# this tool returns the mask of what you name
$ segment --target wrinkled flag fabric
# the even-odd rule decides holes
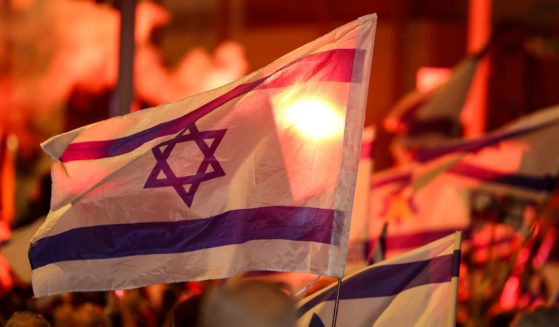
[[[35,297],[65,292],[135,288],[151,284],[227,277],[247,270],[297,271],[336,276],[343,274],[364,114],[367,96],[376,18],[374,14],[359,18],[300,48],[234,83],[169,104],[96,123],[52,138],[41,146],[52,157],[53,194],[48,218],[32,239],[29,253]]]
[[[341,284],[339,306],[337,316],[337,325],[362,327],[369,326],[455,326],[457,283],[460,259],[460,231],[452,234],[395,258],[379,262],[343,279]],[[337,285],[332,285],[300,301],[297,310],[299,317],[298,326],[307,327],[330,326],[335,302]]]

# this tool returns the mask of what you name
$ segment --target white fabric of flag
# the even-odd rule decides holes
[[[349,244],[346,267],[346,274],[350,273],[362,268],[367,265],[367,255],[370,249],[370,238],[369,234],[370,226],[370,202],[371,180],[374,162],[373,157],[375,137],[375,131],[373,127],[364,128],[361,146],[361,152],[358,169],[355,192],[349,236]]]
[[[337,317],[337,326],[353,326],[357,327],[374,326],[455,326],[457,283],[460,259],[460,231],[452,234],[395,258],[379,262],[343,279],[341,284],[339,305]],[[305,327],[329,326],[332,318],[336,295],[337,284],[332,285],[298,302],[298,326]]]
[[[247,270],[297,271],[336,276],[342,276],[345,266],[349,227],[367,96],[376,18],[374,14],[359,18],[300,48],[234,83],[172,103],[100,122],[54,137],[43,144],[43,148],[52,158],[53,193],[49,215],[32,239],[29,253],[35,297],[64,292],[135,288],[153,283],[224,278]]]

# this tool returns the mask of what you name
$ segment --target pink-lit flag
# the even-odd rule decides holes
[[[370,241],[369,231],[370,215],[369,211],[370,207],[370,199],[371,179],[374,161],[373,159],[375,132],[373,127],[364,128],[361,146],[361,154],[359,162],[355,191],[350,230],[349,235],[349,244],[346,269],[346,274],[362,268],[367,265],[367,257],[370,247],[369,241]]]
[[[414,173],[422,167],[416,163],[379,172],[373,175],[371,196],[370,235],[375,239],[384,234],[384,251],[387,257],[391,257],[395,255],[426,244],[448,234],[453,231],[466,229],[470,225],[469,196],[468,190],[445,174],[441,174],[433,178],[421,188],[414,190],[413,183]],[[387,229],[386,233],[381,232],[387,222]]]
[[[337,326],[353,326],[357,327],[374,326],[456,326],[456,302],[457,286],[460,258],[460,231],[447,236],[395,258],[380,262],[344,278],[341,283],[337,321]],[[298,305],[298,327],[319,327],[330,326],[336,297],[336,285],[334,284],[302,300]]]
[[[418,150],[416,154],[418,160],[425,163],[425,166],[430,167],[426,172],[415,177],[414,180],[419,180],[437,170],[446,173],[449,177],[454,178],[453,183],[462,185],[472,189],[484,189],[499,195],[512,195],[516,197],[540,201],[546,199],[554,189],[559,173],[559,155],[552,150],[559,134],[559,105],[537,111],[493,132],[481,137],[470,139],[452,141],[435,148]]]
[[[337,276],[343,275],[366,99],[377,15],[369,15],[345,25],[302,47],[238,81],[217,89],[162,106],[107,120],[54,137],[43,144],[43,148],[52,158],[53,193],[49,217],[32,239],[29,254],[35,296],[41,296],[63,292],[133,288],[155,283],[224,278],[248,270],[296,271]]]

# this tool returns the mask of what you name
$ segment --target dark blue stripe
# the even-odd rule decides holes
[[[484,147],[494,145],[502,141],[522,136],[559,124],[559,119],[554,120],[548,121],[528,127],[508,131],[498,132],[470,141],[462,141],[445,146],[432,149],[418,149],[414,154],[416,158],[419,162],[425,162],[448,154],[460,152],[476,152]]]
[[[456,250],[453,252],[452,265],[452,269],[451,273],[453,277],[459,277],[460,264],[461,256],[461,250]]]
[[[412,173],[408,172],[404,172],[382,179],[374,178],[372,183],[373,191],[374,193],[374,188],[381,187],[385,185],[394,184],[407,184],[411,183],[412,179]]]
[[[386,249],[390,251],[395,250],[407,249],[419,247],[431,242],[435,241],[452,233],[461,229],[459,228],[454,228],[452,229],[444,229],[440,230],[424,231],[411,234],[407,234],[394,236],[387,236],[386,241]],[[463,239],[469,239],[469,230],[462,230]]]
[[[121,257],[139,255],[173,253],[180,253],[234,244],[240,244],[253,240],[280,239],[324,243],[331,244],[333,231],[343,218],[343,214],[336,210],[303,207],[275,206],[229,211],[207,219],[188,220],[172,222],[161,222],[106,225],[77,228],[63,233],[41,239],[33,244],[29,251],[29,259],[33,269],[61,261],[116,258]]]
[[[536,191],[553,192],[557,178],[552,176],[530,176],[518,174],[507,174],[466,163],[458,163],[448,170],[455,174],[475,179],[484,182],[488,182],[526,189]]]
[[[462,128],[459,121],[457,119],[459,118],[449,117],[440,117],[434,118],[421,120],[417,120],[413,122],[409,125],[408,133],[408,137],[421,136],[428,134],[435,134],[443,136],[447,138],[452,138],[459,137],[461,134]]]
[[[456,268],[453,268],[453,264],[459,254],[451,254],[443,256],[439,256],[428,260],[374,267],[343,281],[340,292],[340,300],[356,299],[391,296],[399,293],[407,289],[423,285],[446,282],[450,281]],[[300,317],[315,306],[322,302],[329,301],[334,301],[336,297],[336,287],[331,286],[329,290],[317,296],[302,306],[298,310],[298,316]]]

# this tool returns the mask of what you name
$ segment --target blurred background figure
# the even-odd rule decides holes
[[[532,311],[524,312],[519,314],[511,324],[511,327],[530,327],[559,326],[559,307],[541,307]]]
[[[221,286],[216,287],[208,293],[202,305],[202,309],[201,326],[207,327],[228,326],[235,327],[239,326],[248,327],[286,327],[295,325],[296,318],[294,301],[287,291],[284,284],[272,283],[263,281],[251,280],[246,281],[232,281]]]
[[[29,223],[47,213],[50,199],[49,164],[38,144],[54,135],[108,118],[113,105],[118,74],[119,34],[120,27],[118,1],[29,0],[3,2],[1,8],[0,35],[0,165],[2,188],[0,195],[0,242],[9,236],[9,229],[3,228],[4,221],[18,227]],[[245,75],[249,67],[243,47],[234,41],[220,40],[213,48],[213,53],[203,47],[195,46],[174,51],[172,61],[161,50],[158,41],[161,29],[172,21],[172,16],[166,8],[154,1],[138,1],[136,12],[134,75],[134,98],[130,110],[138,110],[172,101],[224,85]]]
[[[16,312],[8,321],[5,326],[8,327],[50,327],[51,325],[47,322],[43,316],[27,311],[23,312]]]

